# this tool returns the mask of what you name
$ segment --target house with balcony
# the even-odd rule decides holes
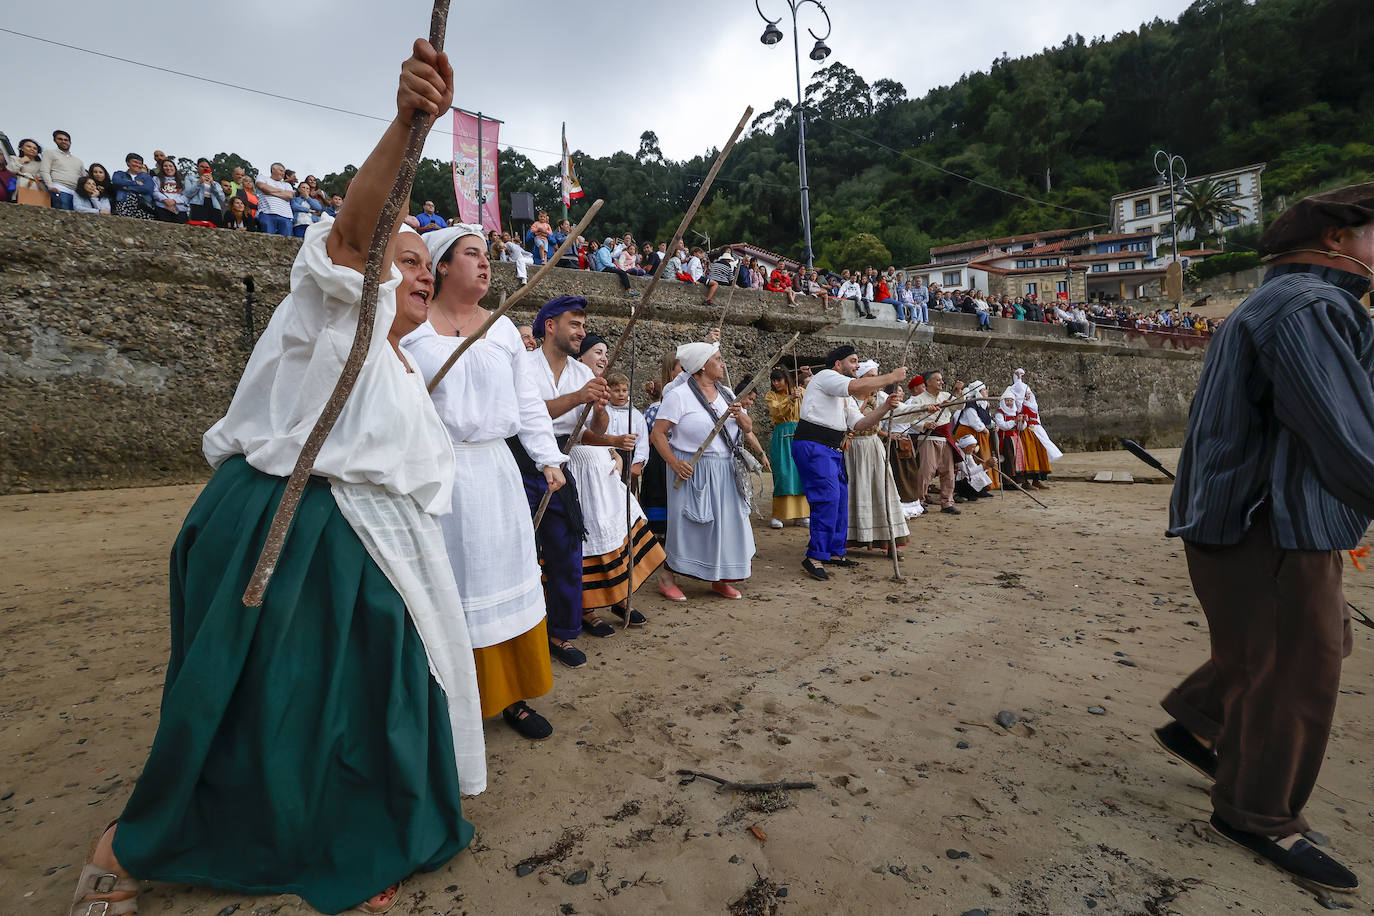
[[[1111,229],[1112,233],[1131,234],[1148,230],[1167,238],[1173,215],[1173,192],[1168,186],[1158,185],[1124,192],[1113,196],[1110,203]],[[1259,222],[1263,204],[1261,177],[1267,163],[1257,163],[1226,170],[1190,177],[1183,183],[1189,187],[1205,180],[1216,181],[1222,188],[1235,192],[1234,203],[1240,208],[1239,212],[1218,221],[1213,228],[1218,232]],[[1191,241],[1196,233],[1189,227],[1180,227],[1179,242]]]
[[[1085,290],[1087,299],[1139,299],[1158,295],[1167,265],[1159,256],[1158,233],[1152,229],[1138,232],[1095,234],[1071,240],[1067,245],[1073,264],[1083,267],[1085,274]]]
[[[1000,269],[1003,261],[1027,261],[1026,252],[1062,241],[1077,233],[1090,232],[1095,227],[1044,230],[1040,232],[993,239],[980,239],[933,247],[930,252],[931,262],[898,269],[910,279],[921,277],[927,286],[938,286],[945,289],[980,290],[986,294],[997,293],[991,286],[1002,284],[991,279],[1002,275],[986,268],[991,265]],[[1042,257],[1038,254],[1034,259],[1037,264]]]

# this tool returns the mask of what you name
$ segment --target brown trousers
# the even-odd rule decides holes
[[[952,450],[945,440],[923,439],[918,442],[919,474],[917,483],[920,499],[925,500],[932,478],[938,473],[940,481],[941,508],[952,506],[953,502],[955,477]]]
[[[1185,543],[1190,576],[1210,629],[1211,658],[1164,699],[1163,708],[1186,728],[1215,746],[1219,766],[1212,796],[1215,812],[1227,823],[1242,830],[1269,836],[1284,836],[1309,829],[1301,813],[1316,782],[1325,753],[1337,699],[1342,661],[1354,644],[1342,586],[1342,557],[1340,551],[1291,551],[1274,547],[1269,516],[1262,509],[1240,543],[1220,549]]]

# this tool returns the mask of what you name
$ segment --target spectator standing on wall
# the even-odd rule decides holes
[[[52,135],[56,149],[50,151],[40,162],[40,175],[50,194],[53,207],[64,210],[72,210],[74,205],[74,194],[85,172],[82,161],[70,153],[71,139],[69,133],[63,130],[55,130]]]
[[[293,216],[292,235],[297,238],[304,238],[306,231],[314,222],[314,217],[309,199],[309,188],[305,182],[301,182],[297,189],[295,196],[291,199],[290,204]]]
[[[237,196],[229,200],[223,223],[224,228],[237,231],[258,232],[260,229],[255,218],[249,212],[243,197]]]
[[[344,199],[342,195],[335,194],[330,197],[329,204],[324,210],[324,214],[333,218],[337,217],[339,212],[342,208]]]
[[[166,157],[159,164],[154,195],[156,204],[154,210],[157,220],[184,224],[189,216],[189,204],[185,195],[183,181],[177,170],[176,161]]]
[[[92,163],[87,172],[87,176],[95,180],[101,194],[110,201],[112,206],[115,199],[115,190],[108,171],[101,163]]]
[[[284,237],[292,237],[293,212],[291,202],[296,195],[292,186],[285,181],[286,170],[283,164],[275,161],[270,167],[270,177],[264,178],[259,176],[254,184],[259,195],[257,218],[263,232]]]
[[[419,230],[422,235],[435,230],[447,228],[448,224],[444,218],[436,213],[436,208],[433,200],[425,200],[422,206],[422,213],[418,215]]]
[[[16,178],[16,196],[23,196],[21,192],[41,192],[46,191],[40,173],[42,165],[41,146],[32,138],[24,138],[18,145],[17,155],[7,157],[7,168]]]
[[[147,173],[143,159],[138,153],[129,153],[126,157],[126,170],[116,172],[111,176],[111,180],[116,189],[114,210],[117,215],[146,220],[156,219],[154,212],[154,194],[157,188],[157,183],[153,176]]]
[[[101,189],[94,179],[87,175],[79,180],[73,200],[73,210],[78,212],[111,215],[111,202],[109,197],[103,194]]]
[[[184,190],[189,207],[189,217],[193,220],[212,223],[216,226],[222,226],[225,197],[221,186],[212,178],[210,161],[202,157],[197,162],[196,170]]]
[[[532,251],[535,265],[541,265],[547,261],[552,250],[551,241],[553,234],[553,230],[546,211],[538,211],[536,220],[530,225],[530,232],[532,240]]]

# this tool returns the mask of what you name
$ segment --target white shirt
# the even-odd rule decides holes
[[[949,392],[942,391],[937,398],[926,391],[922,391],[898,407],[892,414],[894,420],[899,418],[910,423],[913,432],[920,432],[924,437],[933,428],[953,421],[956,409],[947,409],[928,414],[923,411],[925,407],[946,402],[952,399]],[[931,434],[931,438],[943,441],[943,437]]]
[[[648,430],[644,416],[641,412],[627,404],[624,408],[608,404],[607,409],[609,417],[607,435],[614,436],[632,434],[638,436],[633,452],[632,463],[646,462],[649,456]]]
[[[800,419],[837,431],[849,429],[863,417],[849,396],[849,384],[853,379],[832,369],[825,369],[814,375],[808,383],[803,395],[799,413]]]
[[[860,287],[854,281],[843,281],[840,286],[837,295],[840,298],[860,298],[862,294]]]
[[[203,451],[212,468],[241,453],[256,470],[279,477],[289,476],[305,442],[339,378],[353,340],[358,317],[363,277],[358,271],[332,263],[325,249],[333,220],[326,217],[308,231],[291,269],[290,293],[276,309],[252,353],[225,416],[204,433]],[[426,392],[420,372],[408,372],[386,339],[396,311],[395,292],[402,276],[393,268],[379,288],[372,340],[355,386],[315,463],[313,474],[350,483],[369,483],[397,495],[411,495],[423,510],[437,516],[450,511],[454,459],[448,435]]]
[[[569,356],[560,377],[556,380],[541,347],[525,354],[529,376],[533,380],[539,398],[546,402],[578,391],[595,377],[591,368]],[[552,418],[552,429],[555,436],[572,435],[585,405],[576,405],[561,416]],[[588,427],[592,420],[589,412]]]
[[[565,459],[555,441],[550,417],[531,372],[524,345],[514,324],[504,315],[495,322],[485,338],[474,343],[454,365],[430,396],[454,443],[500,441],[517,435],[537,467],[559,466]],[[429,321],[404,338],[402,344],[413,356],[427,384],[465,338],[441,335]]]
[[[671,436],[673,448],[689,455],[694,454],[714,427],[715,421],[703,407],[689,386],[683,384],[666,393],[656,419],[674,423]],[[738,425],[732,417],[726,421],[722,430],[713,440],[703,454],[707,456],[728,457],[731,453],[726,440],[727,433],[730,441],[736,441],[740,435]],[[723,387],[718,385],[716,399],[710,403],[717,416],[723,416],[728,410],[730,402],[725,397]]]
[[[693,255],[687,263],[686,271],[692,278],[693,282],[699,282],[704,275],[704,271],[700,259]]]
[[[277,197],[257,189],[259,200],[258,211],[290,219],[294,218],[289,200]],[[293,187],[284,181],[275,181],[269,177],[265,178],[260,176],[256,181],[260,185],[265,185],[279,191],[295,194]]]

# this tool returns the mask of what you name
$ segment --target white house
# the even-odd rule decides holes
[[[1166,186],[1158,185],[1120,193],[1112,197],[1110,208],[1112,233],[1131,234],[1147,231],[1162,234],[1167,241],[1173,210],[1172,191]],[[1235,192],[1234,201],[1241,211],[1218,222],[1216,229],[1220,231],[1259,222],[1262,206],[1261,175],[1267,163],[1258,163],[1187,178],[1185,184],[1190,186],[1209,179]],[[1189,241],[1195,236],[1191,228],[1179,227],[1179,241]]]

